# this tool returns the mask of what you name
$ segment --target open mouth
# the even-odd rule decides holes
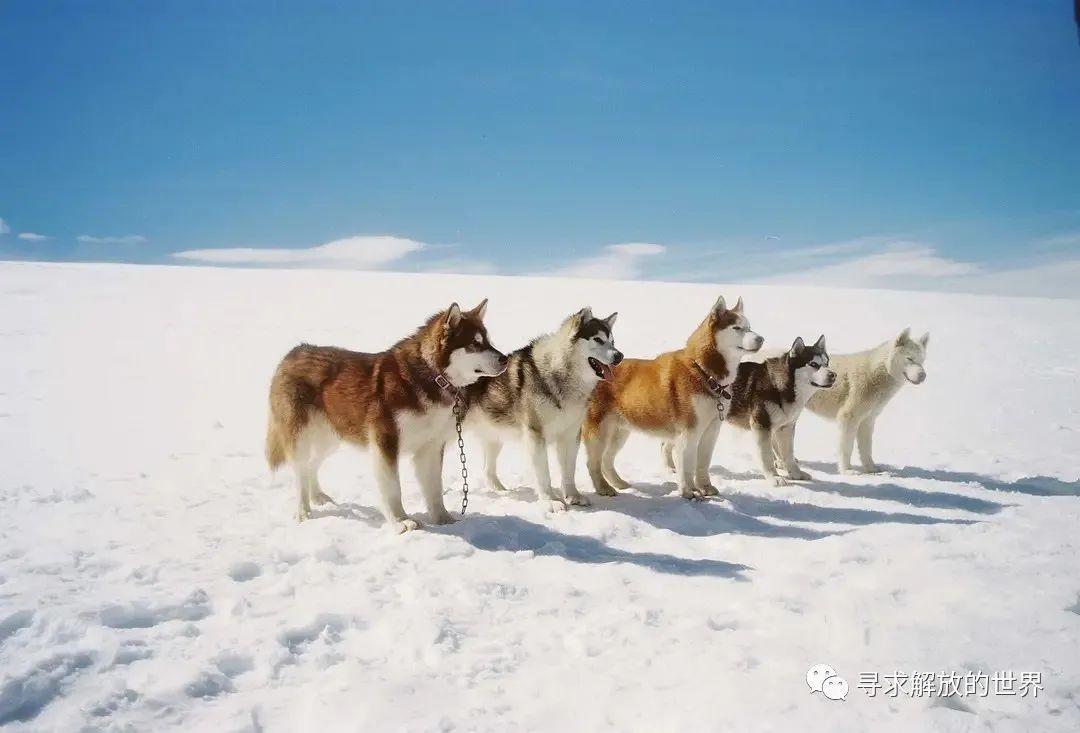
[[[610,379],[612,373],[612,369],[610,365],[605,364],[597,359],[592,357],[588,357],[588,364],[598,378],[605,381]]]
[[[815,382],[811,382],[812,385],[819,388],[829,388],[834,385],[834,381],[831,381],[825,384],[819,384]]]

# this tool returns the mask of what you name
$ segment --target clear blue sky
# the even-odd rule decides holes
[[[1080,45],[1069,1],[892,2],[536,3],[64,2],[0,1],[0,214],[10,231],[0,237],[0,259],[170,261],[177,250],[225,247],[304,248],[351,235],[389,234],[445,246],[454,257],[494,263],[501,272],[533,271],[622,242],[658,242],[669,250],[654,276],[731,271],[740,251],[811,248],[870,236],[930,243],[942,257],[999,267],[1043,258],[1042,241],[1080,250]],[[78,237],[139,237],[147,241],[78,242]],[[17,237],[26,232],[51,237],[36,241]]]

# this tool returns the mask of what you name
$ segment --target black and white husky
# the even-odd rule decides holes
[[[578,492],[574,477],[581,429],[590,397],[597,383],[611,378],[612,370],[624,357],[614,346],[612,330],[617,314],[613,313],[605,319],[595,318],[588,307],[565,319],[557,331],[535,339],[526,346],[510,354],[507,369],[498,377],[477,382],[467,392],[469,407],[465,425],[480,437],[484,447],[486,480],[493,489],[506,490],[496,474],[497,459],[504,441],[521,439],[532,463],[538,499],[549,503],[552,511],[564,511],[568,505],[588,505],[589,501]],[[560,469],[562,498],[557,496],[551,484],[547,448],[555,446]]]
[[[726,422],[755,434],[763,475],[775,486],[786,485],[787,479],[778,473],[778,467],[792,480],[807,480],[811,477],[800,469],[794,457],[794,435],[795,423],[811,396],[820,390],[829,388],[836,382],[836,373],[830,370],[824,335],[811,346],[806,346],[801,337],[796,338],[789,351],[761,362],[741,362],[732,389],[733,397]]]

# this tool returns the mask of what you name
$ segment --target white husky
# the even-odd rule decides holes
[[[806,408],[819,415],[839,422],[838,470],[843,473],[875,472],[879,470],[872,458],[873,431],[876,419],[888,402],[906,382],[918,385],[927,378],[924,363],[929,336],[928,332],[916,340],[910,338],[909,329],[905,328],[896,338],[867,351],[844,355],[833,355],[830,365],[837,373],[836,384],[830,389],[816,392],[809,400]],[[862,470],[852,469],[851,462],[853,444],[857,437]]]

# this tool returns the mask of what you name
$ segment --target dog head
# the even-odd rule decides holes
[[[758,352],[763,343],[763,337],[751,330],[749,321],[743,311],[743,301],[741,296],[733,308],[727,309],[723,296],[720,296],[714,305],[708,318],[716,350],[724,354],[737,353],[740,359],[743,352],[748,353]]]
[[[586,307],[569,317],[563,324],[563,329],[572,342],[572,349],[575,361],[580,362],[586,370],[600,380],[610,380],[612,373],[612,367],[622,362],[623,354],[615,348],[612,330],[618,314],[614,313],[603,319],[594,317],[590,307]]]
[[[447,378],[454,386],[461,387],[469,385],[484,377],[496,376],[506,369],[508,358],[491,345],[483,322],[488,300],[484,300],[472,310],[462,311],[457,303],[453,303],[440,317],[442,333],[442,358],[440,362]]]
[[[822,334],[814,345],[807,347],[801,337],[796,338],[787,354],[790,366],[795,376],[796,384],[804,384],[815,389],[829,388],[834,385],[837,377],[837,373],[829,368],[829,357],[826,349],[825,338]]]
[[[926,379],[926,371],[924,365],[929,336],[927,332],[917,340],[910,337],[910,328],[905,328],[892,342],[889,355],[888,368],[891,375],[897,379],[904,379],[913,384],[919,384]]]

